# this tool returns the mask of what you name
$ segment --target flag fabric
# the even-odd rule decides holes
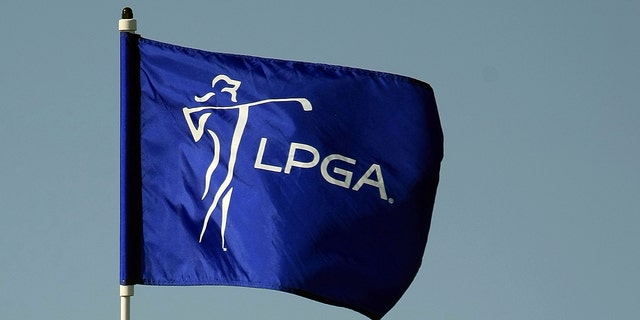
[[[225,285],[264,288],[282,291],[354,310],[377,320],[389,311],[408,288],[421,266],[427,240],[443,154],[443,136],[432,87],[420,81],[397,75],[345,67],[209,52],[159,42],[123,31],[121,41],[121,285]]]

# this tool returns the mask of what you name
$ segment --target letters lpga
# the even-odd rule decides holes
[[[331,154],[323,158],[320,167],[320,171],[323,178],[329,183],[349,189],[354,173],[344,168],[332,165],[332,162],[343,162],[352,166],[356,164],[356,160],[339,154]],[[320,161],[320,155],[318,151],[315,147],[305,144],[292,142],[289,150],[284,169],[284,174],[289,174],[293,167],[302,168],[314,168]],[[365,184],[378,188],[381,199],[393,203],[393,198],[388,198],[380,165],[376,164],[372,164],[369,168],[357,181],[353,186],[351,190],[358,191]],[[281,173],[283,168],[276,165],[263,163],[263,157],[268,139],[263,137],[260,142],[259,148],[257,152],[254,168]],[[296,155],[301,151],[306,151],[312,155],[311,161],[303,161],[297,160]],[[333,167],[333,174],[339,175],[339,178],[332,176],[328,171],[330,166]],[[371,178],[375,175],[375,179]]]

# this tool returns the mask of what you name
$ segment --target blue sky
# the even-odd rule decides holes
[[[191,1],[60,1],[56,3],[6,0],[0,6],[4,16],[0,20],[0,93],[3,115],[0,120],[0,317],[4,319],[112,319],[118,317],[119,217],[119,48],[117,21],[124,5],[133,7],[139,33],[148,38],[208,50],[343,65],[402,74],[430,83],[435,91],[445,136],[445,156],[428,245],[420,272],[411,287],[385,319],[627,319],[637,317],[640,258],[640,196],[640,74],[639,1],[351,1]],[[223,287],[171,288],[138,286],[132,301],[132,319],[365,319],[361,314],[276,291]]]

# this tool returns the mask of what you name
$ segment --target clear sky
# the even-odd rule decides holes
[[[3,0],[0,6],[0,106],[0,319],[117,319],[119,312],[119,43],[117,23],[123,5],[133,7],[139,33],[148,38],[208,50],[351,66],[407,75],[430,83],[436,92],[445,138],[445,155],[429,240],[420,272],[411,287],[385,319],[630,319],[638,317],[640,278],[640,36],[640,1],[539,0],[535,1],[346,1],[195,1],[57,1]],[[137,287],[132,302],[132,319],[366,319],[356,312],[275,291],[225,287]]]

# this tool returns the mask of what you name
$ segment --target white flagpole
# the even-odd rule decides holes
[[[130,297],[134,295],[134,286],[132,285],[120,285],[120,294],[121,306],[120,319],[123,320],[130,320]]]
[[[130,320],[130,297],[134,295],[134,285],[120,285],[120,299],[121,305],[120,320]],[[122,11],[121,19],[119,20],[118,27],[120,32],[129,32],[134,33],[137,29],[137,21],[133,17],[133,13],[130,7],[125,7]]]

